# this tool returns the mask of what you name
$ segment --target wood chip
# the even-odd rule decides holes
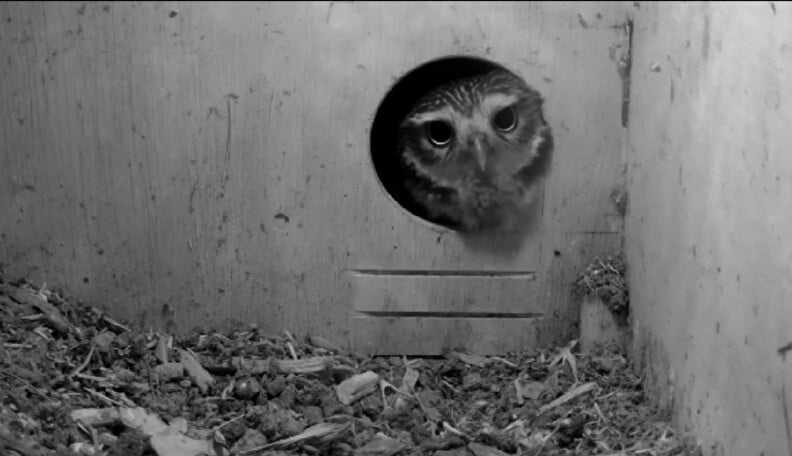
[[[366,372],[353,376],[336,386],[337,396],[342,404],[348,405],[375,391],[380,380],[379,375],[370,370]]]
[[[114,407],[112,408],[86,408],[73,410],[70,414],[71,419],[88,427],[100,427],[110,425],[120,421],[120,417],[119,410]]]
[[[71,326],[67,319],[63,316],[59,310],[46,300],[44,296],[29,288],[14,287],[6,284],[0,284],[0,293],[6,294],[13,300],[21,304],[33,306],[43,313],[45,320],[50,328],[60,335],[68,334]]]
[[[548,404],[542,406],[539,410],[540,415],[545,413],[550,410],[574,399],[597,389],[597,383],[591,382],[573,388],[563,395]]]
[[[522,391],[519,379],[515,379],[514,382],[516,397],[516,403],[521,406],[524,404],[523,394]]]
[[[456,352],[456,354],[462,362],[471,365],[478,367],[486,367],[491,361],[487,358],[479,355]]]
[[[211,456],[215,455],[213,442],[206,440],[197,440],[181,434],[160,434],[152,436],[150,440],[151,447],[155,450],[158,456]]]
[[[130,408],[128,407],[119,408],[119,413],[120,421],[127,427],[138,431],[148,436],[166,433],[169,428],[156,414],[148,412],[141,407]]]
[[[106,323],[114,328],[118,332],[131,332],[131,329],[124,325],[109,317],[105,315],[103,315],[103,319]]]
[[[309,336],[309,340],[311,344],[315,347],[320,348],[334,352],[338,353],[342,352],[341,348],[335,345],[331,342],[321,337],[315,336]]]
[[[322,357],[318,357],[306,358],[298,360],[275,360],[275,365],[278,371],[282,373],[310,373],[321,372],[334,364],[336,360],[336,356],[324,356]]]
[[[271,448],[284,448],[295,444],[314,440],[329,439],[343,431],[349,426],[347,424],[331,423],[322,422],[308,428],[300,434],[284,439],[273,442],[259,447],[248,450],[239,455],[244,456],[255,454]]]
[[[169,348],[169,336],[159,336],[155,350],[155,356],[163,365],[169,362],[168,350]]]
[[[231,365],[238,370],[252,374],[257,375],[271,372],[273,369],[272,363],[270,359],[247,358],[241,357],[232,357],[231,361]]]
[[[201,365],[192,354],[182,349],[178,349],[181,363],[188,374],[193,380],[203,394],[206,394],[211,386],[215,384],[215,380]]]
[[[153,369],[158,379],[162,381],[170,381],[182,378],[184,374],[185,369],[183,364],[179,362],[172,362],[170,363],[160,364]]]

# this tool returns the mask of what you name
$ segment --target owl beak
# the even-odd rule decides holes
[[[477,162],[481,170],[484,171],[486,170],[486,160],[487,156],[485,148],[483,143],[483,139],[479,137],[475,137],[473,141],[473,151]]]

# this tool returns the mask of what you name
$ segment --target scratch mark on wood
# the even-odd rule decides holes
[[[779,348],[778,351],[779,355],[784,359],[784,362],[786,359],[786,353],[790,351],[792,351],[792,342],[789,342],[789,343]]]
[[[226,183],[229,179],[229,170],[231,154],[232,128],[232,123],[231,100],[239,97],[232,93],[226,96],[227,114],[226,123],[227,121],[227,130],[225,148],[225,168],[223,177],[221,182],[220,189],[217,199],[223,198],[224,196]]]
[[[589,25],[580,12],[577,15],[578,21],[581,27],[584,28],[584,29],[589,27]]]
[[[622,125],[625,129],[628,125],[629,119],[630,85],[631,81],[632,59],[633,33],[633,21],[629,18],[623,25],[624,32],[626,36],[627,47],[618,63],[618,68],[620,76],[622,80],[622,95],[621,118]]]
[[[474,270],[415,270],[393,269],[353,269],[349,271],[358,275],[383,276],[426,276],[449,277],[498,277],[521,278],[532,280],[536,280],[537,274],[535,271],[496,271]]]
[[[194,198],[197,190],[198,184],[198,179],[196,179],[192,186],[189,197],[188,210],[190,214],[194,213]]]

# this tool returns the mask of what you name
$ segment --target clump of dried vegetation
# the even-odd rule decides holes
[[[629,311],[629,293],[626,280],[626,262],[622,252],[599,257],[595,257],[579,275],[573,286],[573,292],[579,296],[598,296],[615,315],[626,315]]]

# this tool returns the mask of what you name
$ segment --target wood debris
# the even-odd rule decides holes
[[[371,371],[367,371],[345,380],[335,387],[339,399],[342,404],[348,405],[374,392],[379,381],[379,375]]]
[[[434,455],[497,456],[521,454],[549,456],[572,455],[647,455],[666,456],[699,455],[698,448],[679,436],[645,400],[639,379],[621,353],[580,354],[573,343],[557,349],[534,350],[489,357],[452,351],[443,359],[416,359],[357,356],[314,334],[302,338],[281,329],[273,336],[253,327],[224,333],[196,331],[183,337],[146,331],[24,281],[13,282],[0,279],[0,454],[15,456],[65,456],[332,455],[383,456]]]
[[[215,382],[212,376],[203,367],[193,355],[185,350],[179,349],[177,350],[180,355],[180,362],[184,368],[184,370],[188,373],[204,395],[207,392],[210,386],[214,385]]]

